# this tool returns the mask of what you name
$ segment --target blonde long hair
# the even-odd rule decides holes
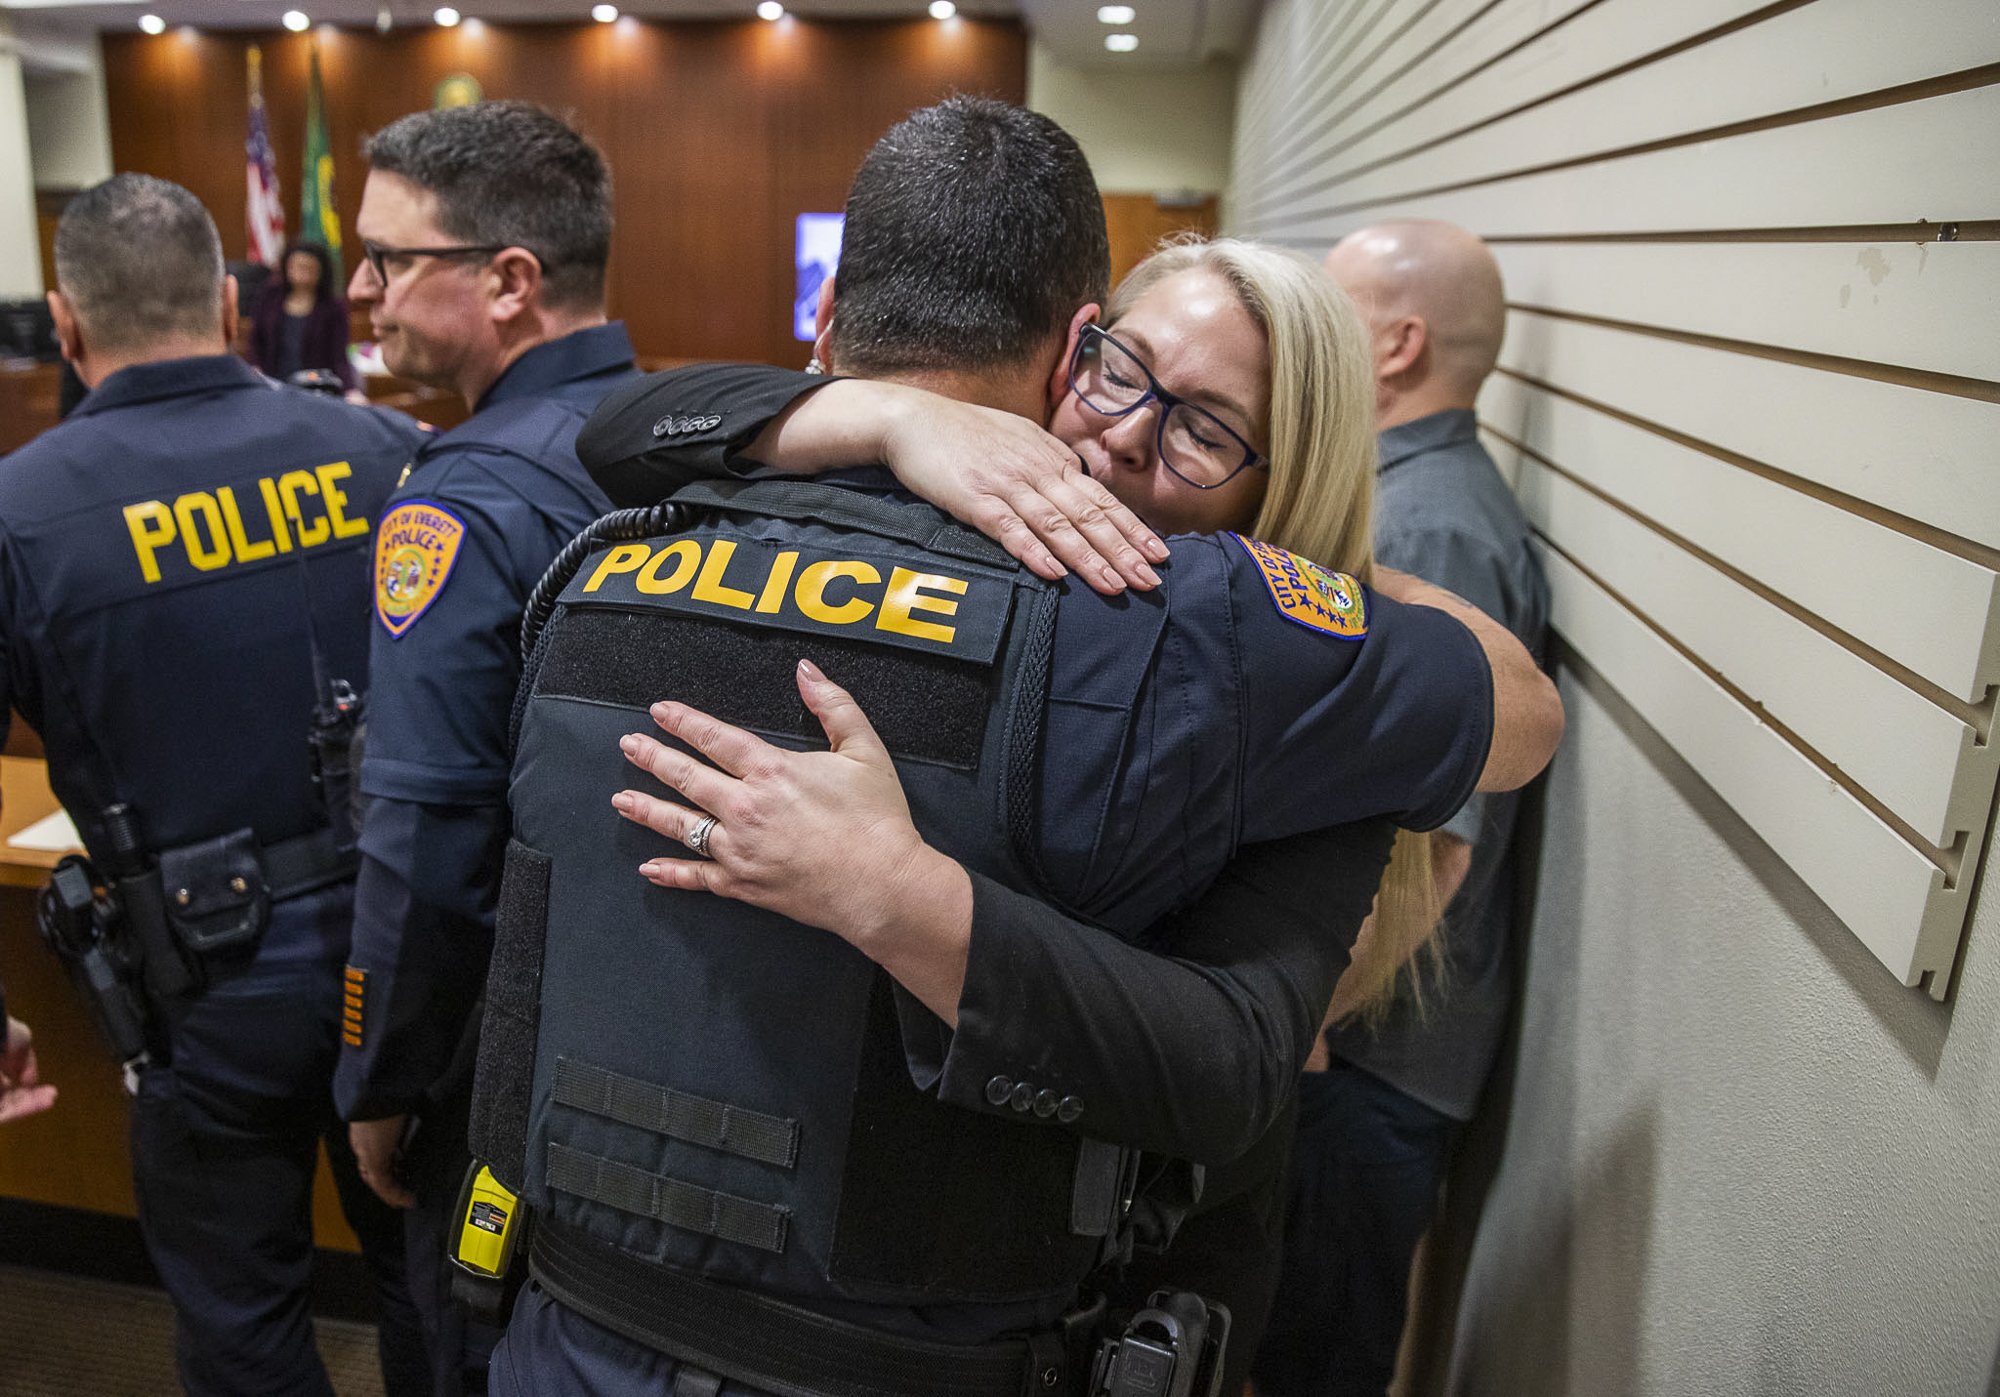
[[[1187,238],[1168,243],[1134,268],[1113,294],[1107,311],[1113,324],[1145,293],[1167,277],[1189,270],[1205,270],[1227,281],[1268,340],[1271,382],[1268,435],[1269,478],[1261,507],[1247,533],[1370,582],[1374,575],[1373,518],[1377,458],[1372,357],[1367,329],[1346,294],[1318,266],[1292,251],[1244,240]],[[1434,884],[1431,836],[1400,829],[1376,898],[1373,932],[1353,949],[1353,1002],[1371,1018],[1387,1008],[1400,969],[1431,941],[1442,911]],[[1421,1007],[1421,977],[1413,969],[1412,986]]]

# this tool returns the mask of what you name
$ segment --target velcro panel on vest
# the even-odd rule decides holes
[[[965,770],[976,768],[991,704],[992,670],[984,664],[830,635],[806,639],[785,630],[658,611],[575,608],[562,613],[560,645],[550,645],[535,681],[535,694],[583,699],[642,709],[665,697],[686,704],[753,731],[825,745],[824,730],[798,696],[795,673],[800,658],[811,658],[829,677],[852,693],[893,756]]]
[[[565,1056],[558,1058],[553,1089],[554,1102],[659,1134],[740,1157],[789,1168],[797,1161],[798,1122],[648,1083]]]
[[[893,983],[878,972],[857,1077],[849,1142],[829,1270],[836,1280],[920,1289],[939,1299],[977,1299],[1047,1293],[1073,1283],[1093,1265],[1098,1244],[1071,1232],[1070,1211],[1079,1140],[1067,1132],[946,1105],[912,1085],[896,1022]]]
[[[515,840],[509,840],[500,891],[494,944],[488,979],[468,1138],[471,1150],[510,1191],[521,1192],[525,1175],[529,1111],[541,1005],[541,983],[547,931],[551,858]]]
[[[549,1143],[545,1170],[548,1187],[627,1213],[660,1221],[678,1228],[775,1253],[785,1249],[789,1218],[785,1208],[720,1192],[616,1162],[553,1142]]]

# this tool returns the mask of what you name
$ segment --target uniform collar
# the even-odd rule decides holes
[[[479,399],[475,412],[517,397],[537,396],[565,383],[632,366],[635,354],[623,323],[615,321],[573,332],[530,349],[513,362]]]
[[[1474,439],[1477,431],[1475,413],[1468,409],[1447,409],[1386,429],[1379,436],[1379,470],[1385,471],[1408,458]]]
[[[270,386],[270,381],[234,354],[218,354],[134,364],[113,373],[92,389],[73,411],[72,416],[84,416],[142,402],[206,391]]]

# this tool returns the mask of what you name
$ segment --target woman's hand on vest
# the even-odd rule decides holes
[[[707,761],[640,733],[620,740],[626,758],[689,803],[638,790],[623,790],[612,798],[618,814],[684,845],[695,838],[705,857],[665,856],[647,861],[638,872],[659,887],[714,892],[835,933],[874,959],[947,1023],[954,1023],[971,934],[971,879],[959,865],[928,847],[916,829],[890,755],[854,699],[806,660],[796,674],[802,699],[820,721],[832,746],[825,752],[792,752],[686,705],[662,701],[650,710],[658,726]]]

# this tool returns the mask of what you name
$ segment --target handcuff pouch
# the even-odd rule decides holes
[[[200,962],[230,956],[255,946],[269,920],[270,892],[259,846],[252,830],[245,828],[220,837],[162,852],[158,861],[167,922],[186,951]]]

